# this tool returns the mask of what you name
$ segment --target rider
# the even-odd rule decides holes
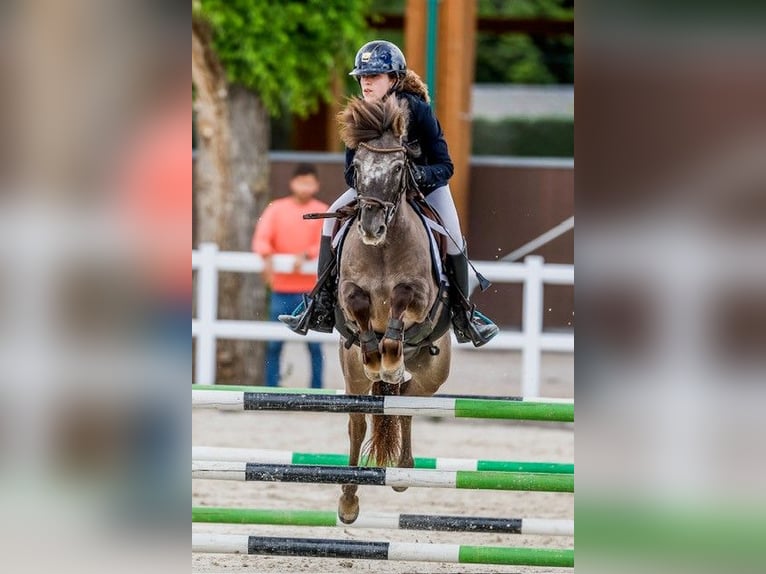
[[[349,73],[359,81],[365,101],[377,101],[391,96],[406,99],[409,105],[410,116],[407,128],[407,147],[419,147],[422,153],[414,160],[413,175],[428,204],[438,212],[449,235],[447,242],[447,272],[453,289],[460,291],[450,293],[450,306],[454,332],[459,343],[471,342],[477,347],[484,345],[498,333],[498,327],[468,303],[468,260],[458,217],[448,184],[453,172],[453,166],[441,127],[430,106],[427,86],[413,70],[408,70],[403,53],[395,44],[377,39],[361,47],[355,56],[355,68]],[[305,335],[309,329],[331,333],[335,323],[334,309],[337,275],[326,271],[334,265],[331,237],[335,221],[327,218],[323,227],[318,264],[320,280],[316,294],[305,307],[296,309],[293,315],[283,315],[278,318],[294,331]],[[345,162],[345,181],[351,187],[331,205],[328,212],[334,212],[352,202],[356,197],[353,161],[355,150],[347,148]]]

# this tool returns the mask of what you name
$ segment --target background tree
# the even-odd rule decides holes
[[[489,83],[552,84],[558,83],[569,84],[574,82],[573,54],[574,37],[568,34],[556,36],[545,35],[533,36],[528,34],[516,33],[499,35],[480,32],[477,37],[476,83]],[[573,20],[574,16],[574,0],[515,0],[511,2],[504,0],[478,0],[477,11],[480,17],[509,17],[523,19]]]
[[[195,93],[196,132],[198,151],[195,169],[195,240],[215,242],[222,250],[249,251],[254,224],[270,198],[268,152],[270,141],[269,118],[284,109],[301,116],[315,111],[321,99],[330,101],[332,79],[338,70],[345,70],[364,37],[369,0],[192,0],[192,77]],[[265,319],[265,288],[257,276],[245,274],[221,274],[219,286],[219,317],[223,319]],[[256,384],[262,381],[263,348],[244,342],[222,341],[218,345],[218,375],[221,380]]]

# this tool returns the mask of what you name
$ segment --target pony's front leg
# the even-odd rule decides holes
[[[415,288],[409,284],[399,284],[394,287],[391,296],[391,314],[385,334],[380,343],[381,361],[381,369],[380,376],[383,381],[392,384],[402,384],[405,372],[403,353],[404,329],[404,314],[415,298]]]
[[[366,432],[366,422],[364,414],[350,414],[349,418],[348,431],[350,443],[349,458],[349,466],[358,466],[361,448]],[[342,485],[342,494],[339,500],[338,507],[338,516],[342,522],[348,524],[352,523],[357,519],[359,512],[359,501],[356,493],[358,489],[358,485]]]
[[[381,357],[376,337],[371,324],[371,300],[369,294],[356,284],[349,281],[343,283],[341,287],[341,296],[344,307],[361,330],[359,336],[363,368],[368,379],[374,382],[380,379],[381,366],[380,361]]]

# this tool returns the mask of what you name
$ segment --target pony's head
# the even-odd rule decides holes
[[[341,136],[347,147],[356,150],[352,166],[355,174],[355,184],[359,205],[358,227],[363,243],[370,245],[379,245],[385,242],[387,229],[397,210],[403,194],[412,184],[409,163],[410,150],[404,145],[409,110],[406,101],[391,97],[383,101],[367,102],[360,98],[354,98],[338,116]]]

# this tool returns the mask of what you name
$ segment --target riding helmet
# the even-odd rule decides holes
[[[390,42],[382,40],[376,40],[367,43],[360,48],[356,55],[354,69],[348,74],[357,77],[367,75],[372,75],[384,73],[394,73],[398,76],[403,76],[407,70],[406,60],[400,49],[394,44]]]

